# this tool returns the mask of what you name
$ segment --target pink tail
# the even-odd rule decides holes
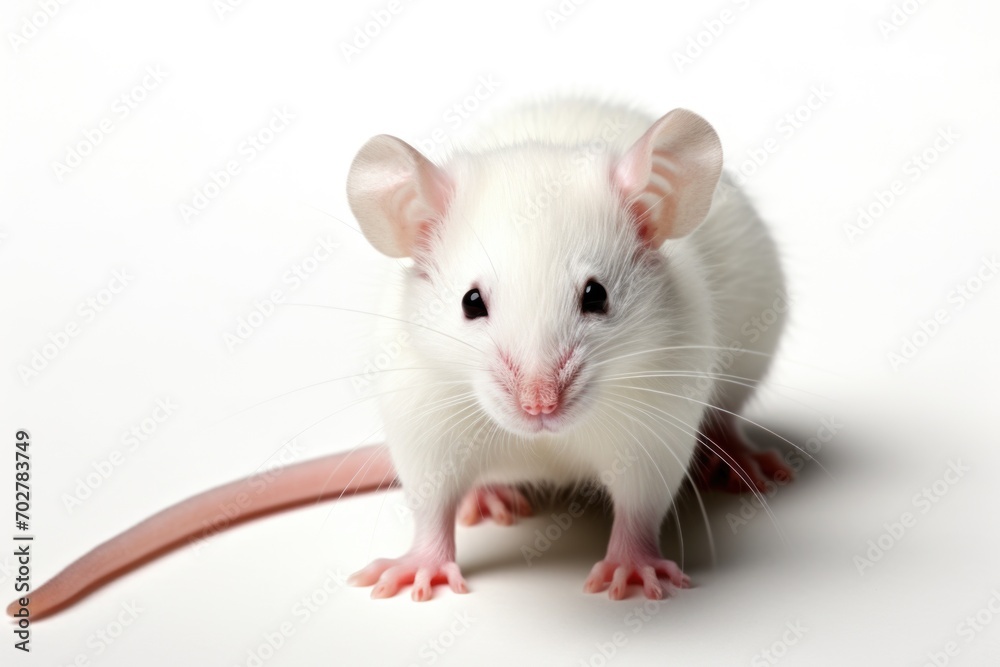
[[[387,448],[383,445],[371,445],[345,453],[340,453],[296,464],[220,486],[173,505],[95,548],[68,566],[51,580],[29,594],[28,610],[34,619],[60,610],[120,575],[191,540],[217,532],[220,528],[211,524],[212,518],[220,514],[222,507],[240,507],[237,517],[228,516],[224,528],[267,513],[327,498],[375,490],[395,485],[395,473]],[[16,601],[7,606],[7,614],[12,615],[20,606]]]

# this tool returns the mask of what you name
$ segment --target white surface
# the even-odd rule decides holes
[[[348,64],[339,45],[386,3],[245,2],[220,19],[212,3],[68,3],[16,52],[5,39],[0,190],[0,440],[6,443],[0,497],[11,507],[14,431],[33,433],[33,582],[39,583],[102,540],[181,497],[258,469],[290,436],[361,397],[348,381],[331,382],[231,414],[277,394],[363,369],[369,318],[326,309],[281,307],[233,353],[223,339],[274,288],[294,302],[372,309],[382,260],[353,229],[343,187],[349,161],[368,136],[386,131],[416,143],[452,126],[447,108],[474,92],[481,76],[500,82],[483,109],[566,88],[614,94],[658,113],[686,105],[717,126],[732,169],[772,137],[776,150],[747,182],[783,248],[797,303],[771,386],[749,415],[803,445],[827,418],[840,426],[818,455],[829,475],[814,465],[770,500],[780,531],[762,512],[734,530],[726,516],[742,510],[735,496],[706,499],[717,554],[713,565],[697,504],[682,509],[684,551],[669,525],[663,542],[698,584],[658,607],[647,622],[630,615],[642,599],[616,603],[580,592],[588,566],[602,554],[608,527],[597,515],[578,523],[529,567],[519,552],[548,521],[459,530],[459,557],[474,593],[463,598],[442,590],[433,602],[370,601],[364,589],[339,589],[308,618],[294,607],[339,570],[345,573],[407,547],[411,525],[398,515],[399,493],[350,499],[248,524],[149,564],[52,619],[34,624],[30,657],[14,651],[6,631],[0,663],[51,665],[246,665],[265,637],[289,623],[294,632],[265,664],[603,664],[599,649],[621,639],[609,664],[772,665],[760,652],[775,646],[783,665],[919,665],[954,641],[952,665],[986,665],[1000,661],[1000,612],[995,467],[1000,278],[990,281],[961,309],[948,296],[1000,250],[996,187],[999,49],[994,34],[1000,10],[982,2],[926,3],[887,39],[878,30],[895,2],[693,4],[589,1],[552,29],[541,3],[407,2],[378,37]],[[301,459],[377,437],[378,420],[367,400],[298,435]],[[176,402],[176,411],[71,513],[62,499],[154,411],[157,398]],[[202,214],[186,225],[178,209],[230,159],[242,170]],[[843,228],[897,178],[906,188],[887,212],[852,244]],[[22,382],[17,367],[73,321],[81,330],[38,376]],[[939,309],[949,318],[911,361],[894,370],[887,356]],[[916,522],[861,576],[853,559],[907,510]],[[62,182],[51,166],[106,117],[114,128]],[[725,8],[732,20],[693,63],[679,71],[672,56]],[[340,247],[297,290],[281,279],[327,235]],[[239,145],[263,127],[278,107],[295,119],[250,162]],[[98,294],[121,268],[133,277],[101,314],[86,322],[77,304]],[[915,182],[904,164],[949,127],[958,137]],[[125,118],[114,101],[142,81],[146,67],[161,68],[166,78]],[[791,136],[778,123],[821,86],[831,95]],[[928,511],[914,496],[943,477],[954,460],[969,468]],[[109,646],[95,638],[132,602],[143,611]],[[5,6],[3,31],[17,33],[40,4],[20,1]],[[12,598],[11,557],[3,556],[0,591]],[[793,644],[781,645],[788,623],[807,629]],[[978,613],[989,622],[973,633],[965,619]]]

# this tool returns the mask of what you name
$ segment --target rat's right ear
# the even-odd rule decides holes
[[[365,237],[377,250],[391,257],[412,256],[425,226],[444,217],[452,188],[447,175],[412,146],[393,136],[379,135],[369,140],[359,151],[351,165],[347,181],[348,201]]]

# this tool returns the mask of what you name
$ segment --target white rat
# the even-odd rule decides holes
[[[33,617],[53,612],[125,570],[195,536],[212,532],[205,521],[227,503],[241,507],[241,519],[319,498],[378,489],[398,480],[414,512],[416,533],[412,549],[400,558],[377,560],[351,577],[356,585],[374,585],[372,597],[389,597],[410,583],[414,600],[430,599],[433,585],[446,582],[455,593],[468,590],[455,559],[455,517],[472,524],[485,514],[504,524],[531,510],[519,486],[574,487],[600,483],[613,504],[614,522],[606,556],[591,569],[584,590],[624,598],[630,583],[640,584],[646,597],[656,600],[690,581],[659,549],[659,529],[687,475],[730,490],[763,488],[768,479],[792,473],[774,452],[754,452],[735,423],[738,413],[766,371],[782,327],[780,320],[749,341],[740,328],[766,310],[783,291],[783,277],[774,243],[743,193],[722,175],[722,150],[716,131],[700,116],[679,108],[655,121],[632,109],[584,99],[543,102],[508,112],[437,166],[404,141],[382,134],[363,145],[350,168],[347,198],[365,236],[382,254],[403,259],[391,317],[384,317],[379,336],[406,341],[380,379],[379,401],[388,442],[291,466],[278,476],[233,482],[177,504],[94,549],[27,597],[11,604],[9,614],[27,603]],[[721,364],[722,353],[738,342],[743,351]]]

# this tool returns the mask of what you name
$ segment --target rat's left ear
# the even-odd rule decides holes
[[[695,229],[707,216],[722,169],[722,149],[718,136],[709,123],[696,114],[685,109],[675,109],[658,120],[614,165],[611,179],[635,214],[641,237],[652,247],[658,247],[667,239],[682,237]]]
[[[390,135],[379,135],[369,140],[359,151],[351,165],[347,181],[348,201],[365,237],[379,251],[391,257],[412,256],[427,225],[441,219],[445,214],[451,192],[450,181],[444,172],[406,142]]]

